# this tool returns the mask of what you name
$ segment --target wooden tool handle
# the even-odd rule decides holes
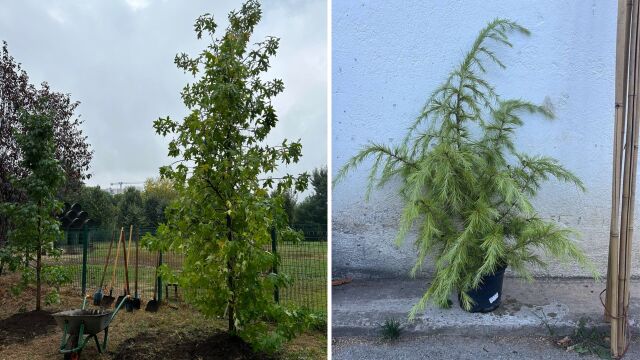
[[[126,245],[125,247],[123,243],[123,254],[125,270],[125,294],[128,295],[130,294],[129,287],[128,268],[128,263],[127,250]]]
[[[136,248],[135,261],[135,293],[137,297],[138,295],[138,277],[139,257],[139,230],[138,228],[135,243]]]
[[[153,298],[155,301],[157,293],[158,278],[157,273],[158,273],[158,269],[160,262],[160,253],[158,250],[158,256],[157,263],[155,271],[154,280],[154,289]]]
[[[110,288],[112,288],[115,284],[115,279],[117,264],[119,256],[120,248],[120,244],[122,240],[123,242],[124,233],[124,229],[125,228],[121,227],[120,235],[118,239],[117,245],[116,256],[115,256],[113,269],[111,282],[110,284]]]
[[[104,284],[104,281],[109,261],[112,250],[113,243],[115,240],[115,228],[112,232],[112,236],[107,256],[103,270],[101,279],[100,284],[100,288],[102,288]]]

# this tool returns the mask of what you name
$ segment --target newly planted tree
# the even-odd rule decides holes
[[[540,217],[530,202],[542,183],[551,177],[573,184],[584,191],[583,183],[551,157],[528,155],[517,150],[513,140],[515,130],[523,124],[522,114],[553,118],[550,109],[519,99],[502,99],[483,76],[490,66],[504,67],[491,45],[511,45],[507,36],[514,32],[528,34],[527,30],[512,21],[497,18],[481,30],[472,47],[462,61],[428,99],[420,115],[411,125],[403,142],[394,146],[370,143],[339,170],[336,181],[340,180],[351,170],[368,158],[374,159],[369,178],[369,191],[376,186],[383,186],[396,177],[401,179],[400,195],[404,202],[396,242],[401,243],[416,224],[418,232],[415,242],[417,258],[412,274],[420,270],[428,255],[432,255],[435,276],[427,291],[409,314],[412,319],[430,300],[441,306],[448,306],[451,292],[459,292],[463,306],[468,309],[473,303],[467,292],[480,287],[484,277],[507,265],[525,278],[532,278],[528,265],[545,266],[544,253],[562,260],[573,260],[582,265],[590,266],[589,261],[572,240],[572,231]]]
[[[84,180],[90,176],[87,172],[93,154],[86,139],[80,128],[81,120],[74,115],[79,103],[71,100],[69,95],[53,91],[46,82],[37,87],[30,83],[28,75],[9,53],[7,43],[3,41],[0,53],[0,202],[20,202],[26,200],[26,194],[13,186],[11,182],[26,176],[29,171],[22,166],[23,154],[16,136],[22,132],[20,114],[24,111],[37,113],[39,104],[46,101],[52,123],[55,157],[63,168],[66,180],[56,191],[64,197],[77,190]],[[3,258],[2,254],[7,252],[1,248],[6,241],[6,236],[9,229],[7,219],[0,215],[0,273],[2,272]]]
[[[22,155],[20,165],[26,175],[21,178],[13,180],[12,185],[26,195],[27,201],[19,203],[2,203],[2,212],[9,218],[10,230],[8,236],[8,247],[14,257],[18,257],[21,261],[13,263],[24,267],[23,273],[28,274],[35,268],[36,296],[36,311],[41,309],[43,255],[55,255],[54,242],[61,237],[59,224],[55,214],[61,210],[61,203],[55,199],[57,192],[64,181],[64,171],[55,157],[55,145],[52,118],[48,111],[46,100],[42,100],[39,105],[37,112],[28,113],[24,111],[19,118],[22,132],[16,135],[16,140]]]
[[[157,239],[149,239],[151,246],[179,250],[185,254],[185,261],[177,278],[191,303],[207,316],[227,316],[229,331],[240,335],[260,350],[273,350],[304,325],[304,318],[300,313],[285,309],[273,301],[273,287],[286,285],[286,277],[270,272],[277,258],[270,250],[270,228],[287,223],[280,196],[272,197],[268,193],[275,189],[279,194],[291,188],[305,190],[309,177],[286,175],[276,179],[271,175],[281,163],[297,162],[301,155],[301,143],[284,140],[279,146],[266,145],[265,140],[278,121],[271,99],[285,89],[281,80],[264,80],[264,73],[270,68],[270,58],[276,54],[278,39],[271,36],[251,47],[249,42],[255,27],[261,19],[261,10],[257,1],[247,1],[240,10],[230,13],[228,26],[219,39],[215,37],[217,25],[212,16],[207,14],[196,19],[195,30],[198,38],[211,39],[211,43],[197,56],[177,55],[174,61],[178,67],[197,79],[183,88],[182,98],[190,113],[180,122],[167,117],[156,120],[154,126],[158,134],[172,136],[169,146],[169,156],[179,159],[174,164],[160,168],[161,176],[170,180],[175,186],[178,198],[166,209],[166,223],[159,227]]]

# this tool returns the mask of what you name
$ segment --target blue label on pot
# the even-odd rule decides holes
[[[497,300],[499,296],[499,293],[498,292],[493,295],[493,296],[489,298],[489,301],[491,304]]]

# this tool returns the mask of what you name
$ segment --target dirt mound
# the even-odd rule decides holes
[[[32,312],[17,313],[5,319],[0,320],[0,346],[20,342],[28,341],[37,336],[43,335],[50,331],[50,327],[55,326],[55,321],[50,312],[44,311],[30,311]]]
[[[250,346],[240,338],[236,336],[232,336],[225,332],[216,332],[211,334],[163,332],[155,333],[145,332],[124,341],[115,352],[114,360],[123,360],[142,359],[147,360],[182,359],[217,360],[221,359],[238,360],[265,360],[270,358],[253,352]]]

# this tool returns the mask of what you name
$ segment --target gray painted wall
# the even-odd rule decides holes
[[[491,67],[489,78],[503,97],[521,97],[537,103],[545,102],[554,107],[556,118],[553,122],[530,116],[517,136],[517,146],[528,153],[553,156],[583,179],[589,191],[584,194],[571,187],[554,182],[547,182],[534,202],[541,215],[577,229],[583,236],[577,241],[598,266],[602,274],[606,274],[610,208],[615,50],[617,3],[613,1],[568,1],[548,0],[526,1],[434,1],[413,0],[409,1],[334,1],[333,6],[333,135],[333,173],[368,140],[387,143],[398,142],[432,90],[441,83],[470,46],[479,30],[497,16],[512,19],[531,30],[531,37],[513,36],[514,48],[494,47],[507,67],[506,71]],[[375,193],[368,203],[363,200],[368,164],[333,188],[333,267],[335,273],[356,276],[405,276],[415,260],[411,238],[399,249],[393,242],[401,207],[393,184]],[[563,276],[582,276],[587,274],[579,268],[554,264],[546,271],[538,271],[538,275]],[[633,274],[638,275],[638,266],[634,264]],[[423,274],[429,272],[428,261]]]

